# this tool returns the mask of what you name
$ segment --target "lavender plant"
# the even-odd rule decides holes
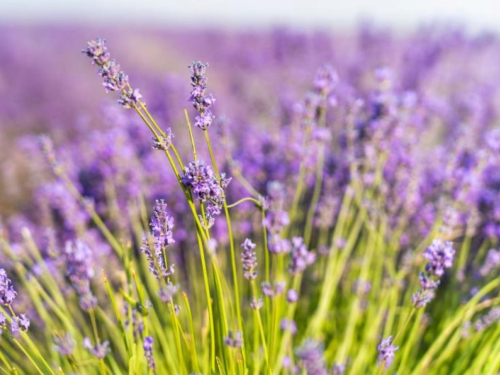
[[[192,91],[181,100],[146,83],[143,97],[113,58],[104,39],[91,40],[83,52],[96,67],[106,92],[115,96],[122,108],[106,107],[101,129],[84,128],[76,143],[55,145],[48,135],[22,143],[26,158],[43,175],[34,192],[34,213],[10,217],[0,229],[0,350],[0,369],[7,373],[192,374],[361,374],[365,373],[434,374],[497,373],[500,369],[498,218],[499,132],[487,131],[497,119],[492,98],[499,88],[493,84],[473,99],[442,77],[439,94],[428,88],[444,67],[435,68],[455,54],[469,56],[462,50],[484,51],[485,61],[496,55],[497,42],[482,39],[466,44],[459,34],[446,33],[433,39],[427,34],[413,36],[406,48],[370,29],[361,31],[357,42],[365,55],[335,57],[337,53],[327,37],[318,34],[310,39],[278,30],[266,38],[275,47],[271,55],[232,54],[231,44],[214,46],[215,54],[224,52],[230,63],[220,60],[197,39],[198,54],[213,56],[217,63],[192,62],[175,94]],[[229,67],[232,85],[215,96],[208,93],[208,75],[221,73]],[[253,74],[271,79],[280,90],[276,97],[268,98]],[[392,70],[376,63],[382,46],[394,52]],[[483,145],[465,132],[469,127],[487,135]],[[282,87],[288,76],[296,77],[296,90]],[[461,68],[444,64],[451,77]],[[235,120],[224,120],[222,110],[235,114]],[[180,107],[184,101],[193,104],[193,113]],[[464,78],[463,87],[475,83]],[[238,41],[252,42],[252,35]],[[463,133],[455,143],[458,127]],[[44,154],[44,162],[33,156]]]

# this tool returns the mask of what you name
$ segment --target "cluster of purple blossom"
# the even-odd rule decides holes
[[[227,177],[223,172],[218,179],[211,166],[200,160],[198,160],[188,164],[185,168],[181,178],[183,184],[199,202],[206,203],[206,217],[201,219],[205,226],[209,228],[213,226],[216,216],[220,215],[224,203],[225,197],[224,191],[228,186],[232,179]]]
[[[142,96],[137,89],[132,89],[130,86],[128,77],[124,72],[120,70],[120,67],[115,60],[111,60],[111,56],[107,49],[105,40],[101,38],[97,38],[97,39],[89,41],[86,48],[82,52],[92,59],[92,63],[98,66],[98,73],[104,80],[103,85],[106,91],[117,91],[122,92],[118,103],[127,108],[136,108]]]
[[[205,131],[209,128],[213,121],[214,117],[210,108],[216,101],[215,97],[211,93],[206,95],[207,81],[207,77],[205,76],[206,68],[209,66],[207,62],[204,64],[198,61],[193,63],[190,67],[192,73],[191,80],[191,84],[193,88],[190,96],[190,100],[194,108],[198,111],[199,115],[195,119],[195,125]]]
[[[425,272],[421,272],[419,275],[421,289],[412,295],[412,303],[417,308],[424,308],[435,296],[435,290],[438,286],[440,282],[440,279],[444,274],[446,268],[452,268],[455,254],[452,242],[441,240],[443,239],[435,239],[425,251],[423,256],[428,262],[425,267]]]
[[[152,244],[150,244],[150,240],[145,237],[142,242],[141,251],[146,255],[149,266],[149,270],[157,279],[161,278],[166,279],[174,274],[174,265],[173,263],[167,266],[166,259],[166,252],[167,248],[175,243],[173,236],[174,218],[167,213],[167,204],[162,200],[157,200],[154,207],[154,211],[150,225],[153,237]]]
[[[333,258],[337,273],[326,274],[325,278],[339,277],[337,299],[356,298],[363,308],[352,316],[361,319],[380,294],[367,277],[352,283],[343,280],[348,268],[356,269],[364,260],[361,251],[365,231],[393,249],[395,269],[400,263],[397,251],[407,252],[433,231],[433,227],[443,216],[448,235],[463,234],[472,242],[470,255],[460,272],[489,277],[500,263],[498,251],[490,250],[485,257],[481,245],[500,236],[499,136],[487,131],[495,117],[493,105],[496,91],[479,77],[462,82],[474,96],[447,94],[455,85],[445,81],[439,91],[426,84],[442,72],[447,49],[458,54],[463,47],[494,54],[488,41],[471,45],[459,40],[423,43],[418,37],[407,50],[375,35],[360,35],[360,45],[368,46],[365,60],[340,59],[325,41],[323,53],[312,56],[309,62],[293,56],[295,50],[303,57],[314,42],[278,33],[272,37],[276,47],[273,56],[237,56],[238,64],[231,60],[227,105],[237,127],[216,124],[211,108],[216,98],[207,92],[206,64],[194,62],[190,67],[192,91],[189,99],[198,113],[194,124],[203,131],[214,130],[226,140],[211,155],[213,167],[198,159],[182,167],[170,127],[154,136],[153,148],[175,153],[181,167],[179,175],[165,173],[163,159],[150,153],[151,140],[138,122],[106,108],[104,117],[112,120],[107,129],[95,129],[84,121],[75,130],[75,143],[61,146],[56,153],[64,156],[64,163],[57,163],[54,149],[48,138],[42,138],[42,146],[57,177],[66,169],[67,181],[47,179],[41,167],[30,175],[42,177],[34,190],[35,214],[14,216],[6,225],[12,240],[17,247],[24,239],[21,228],[28,228],[36,243],[41,243],[41,256],[53,272],[63,265],[68,284],[76,292],[81,309],[91,312],[96,307],[112,310],[93,293],[94,264],[120,262],[97,229],[108,228],[119,238],[118,245],[135,254],[137,239],[143,238],[140,249],[145,256],[137,262],[140,276],[141,261],[158,280],[151,301],[137,301],[123,290],[126,329],[132,325],[134,339],[141,338],[146,366],[153,372],[165,363],[155,360],[152,342],[159,342],[154,351],[161,351],[165,338],[145,329],[146,316],[159,300],[174,307],[172,328],[181,327],[178,300],[180,287],[172,282],[175,259],[184,297],[198,294],[199,285],[189,285],[200,260],[189,251],[198,243],[190,233],[199,229],[190,219],[183,192],[201,209],[202,234],[214,236],[200,241],[215,261],[209,273],[216,282],[208,290],[207,305],[194,301],[200,317],[221,299],[210,295],[219,283],[217,269],[226,253],[214,249],[232,248],[233,239],[218,219],[226,202],[250,194],[259,199],[262,217],[247,209],[236,214],[235,237],[244,239],[238,270],[247,281],[243,286],[248,295],[259,281],[264,298],[253,294],[247,303],[258,317],[273,308],[272,324],[264,320],[276,352],[281,337],[292,336],[283,365],[292,371],[315,374],[344,373],[344,364],[332,365],[336,343],[325,349],[321,342],[307,338],[309,303],[322,295],[319,281],[326,261]],[[83,51],[98,68],[105,90],[121,92],[120,104],[143,114],[146,108],[138,91],[131,88],[126,74],[111,57],[103,39],[95,39]],[[455,255],[452,241],[434,240],[423,254],[428,263],[419,275],[420,290],[411,297],[414,308],[424,308],[434,297],[446,270],[452,268]],[[152,95],[151,110],[172,123],[178,123],[174,113],[181,105],[172,98],[179,92],[175,79],[169,79]],[[246,327],[230,331],[222,325],[210,328],[205,338],[221,333],[220,343],[234,349],[235,359],[249,350]],[[390,335],[378,345],[379,363],[389,368],[398,349]],[[0,327],[9,327],[14,336],[30,326],[25,314],[9,317],[0,312]],[[304,86],[302,69],[311,69],[312,65],[320,67],[313,79],[311,91],[304,96],[286,88],[289,83]],[[266,89],[248,90],[253,76],[276,77],[273,100],[264,95]],[[0,269],[0,303],[9,307],[17,295],[4,271]],[[104,359],[114,346],[95,337],[95,345],[86,337],[83,346],[97,359]],[[63,356],[71,356],[76,346],[71,334],[54,337],[55,350]],[[455,128],[466,129],[468,124],[487,138],[488,148],[481,152],[474,151],[481,142],[463,133],[455,143]],[[383,40],[393,56],[405,56],[404,63],[385,69],[385,58],[379,55]],[[475,322],[474,328],[480,332],[499,319],[497,308]],[[144,236],[145,201],[156,201],[150,225],[151,236]],[[426,140],[434,123],[445,136],[440,146]],[[331,338],[337,332],[324,321],[314,337]],[[235,183],[217,171],[214,160],[221,161],[235,178]],[[261,254],[271,257],[271,277],[262,271],[265,261]],[[341,79],[330,65],[320,65],[318,60],[335,60]],[[167,200],[156,200],[179,181],[182,191],[169,190]],[[147,114],[143,119],[155,134],[157,125]],[[297,65],[280,72],[284,60],[291,59]],[[248,74],[232,75],[234,66],[244,66]],[[334,327],[341,327],[345,321],[331,314]],[[113,272],[113,285],[123,282],[123,275]],[[30,139],[25,139],[22,146],[34,155]],[[29,277],[37,277],[42,271],[34,264]],[[206,53],[217,61],[218,45]],[[288,259],[281,274],[276,272],[282,259]],[[220,284],[229,290],[238,286],[237,271],[234,285]],[[181,333],[187,345],[196,340]],[[65,251],[58,251],[58,243],[66,243]],[[301,237],[301,230],[310,226],[310,232]],[[307,283],[290,286],[303,277]],[[254,244],[250,238],[258,242],[262,237],[264,246]],[[168,324],[154,313],[161,326]],[[73,183],[72,192],[68,193],[67,182]],[[380,269],[381,281],[389,277]],[[179,144],[189,145],[180,135]],[[261,223],[263,234],[254,229]],[[287,76],[293,76],[296,81],[288,83]],[[267,199],[259,197],[267,189]],[[181,156],[188,149],[179,147]],[[341,212],[347,204],[351,211]],[[277,316],[287,310],[291,315]],[[303,273],[310,267],[315,272]]]
[[[16,297],[17,293],[14,289],[12,282],[7,275],[6,271],[2,268],[0,268],[0,306],[7,306],[11,315],[7,316],[2,312],[0,310],[0,334],[2,329],[9,329],[12,336],[16,338],[19,337],[21,331],[26,332],[30,325],[30,321],[25,314],[16,315],[11,306]]]

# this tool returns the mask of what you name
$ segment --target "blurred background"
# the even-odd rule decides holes
[[[97,37],[106,38],[111,52],[129,76],[133,85],[140,88],[152,109],[162,116],[166,127],[182,123],[190,88],[188,64],[195,59],[210,62],[210,90],[217,95],[217,116],[225,115],[240,129],[270,128],[284,120],[287,108],[307,92],[316,69],[324,63],[332,63],[342,79],[363,93],[372,71],[382,66],[389,66],[397,73],[401,90],[421,90],[424,84],[426,95],[455,90],[457,85],[484,88],[498,73],[489,62],[481,69],[481,61],[491,62],[498,52],[497,34],[500,30],[500,2],[493,0],[436,0],[402,1],[386,0],[326,1],[316,0],[232,1],[88,0],[84,1],[46,0],[17,1],[0,0],[0,130],[0,216],[8,216],[29,205],[32,190],[41,183],[32,168],[33,160],[26,156],[35,135],[48,132],[58,145],[85,138],[91,129],[104,129],[109,125],[103,119],[110,114],[103,109],[115,105],[116,97],[105,93],[94,68],[81,53],[88,40]],[[465,77],[474,68],[469,80],[458,83],[452,79],[458,74]]]

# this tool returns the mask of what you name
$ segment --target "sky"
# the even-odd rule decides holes
[[[63,23],[104,24],[125,24],[129,23],[171,27],[185,26],[254,27],[271,26],[276,24],[300,27],[326,27],[340,29],[345,29],[357,24],[362,20],[370,20],[380,25],[403,29],[410,29],[427,22],[444,21],[463,24],[472,30],[487,30],[500,32],[500,0],[310,0],[146,0],[0,0],[0,23],[18,24]]]

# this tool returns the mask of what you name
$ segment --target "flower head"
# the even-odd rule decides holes
[[[206,94],[207,80],[205,73],[209,63],[204,64],[198,61],[189,66],[192,74],[191,77],[191,84],[193,87],[189,99],[193,105],[193,106],[199,114],[195,119],[195,125],[203,130],[207,130],[212,123],[215,117],[212,114],[210,108],[216,101],[215,97],[211,94]]]
[[[97,299],[92,293],[90,286],[90,282],[94,275],[94,271],[92,265],[92,253],[89,247],[84,242],[77,240],[76,242],[68,241],[65,247],[66,271],[66,275],[77,294],[78,295],[81,308],[85,310],[89,310],[97,305]]]
[[[70,333],[68,333],[63,336],[56,336],[53,338],[54,342],[54,346],[55,350],[61,354],[61,355],[68,356],[72,354],[75,346],[76,344]]]
[[[128,76],[124,72],[120,70],[120,66],[116,62],[110,58],[110,54],[107,49],[105,40],[97,37],[97,39],[89,41],[86,49],[81,51],[93,60],[91,63],[98,66],[98,73],[103,79],[103,86],[107,92],[113,91],[117,91],[122,93],[118,103],[127,108],[136,108],[140,102],[141,96],[138,89],[134,89],[130,87]]]
[[[379,345],[378,344],[377,350],[379,354],[378,358],[379,362],[379,366],[380,365],[384,364],[387,368],[388,367],[392,364],[392,362],[395,357],[395,352],[400,348],[397,346],[392,345],[392,336],[390,336],[385,339],[383,339]]]
[[[90,339],[89,338],[85,338],[83,342],[83,346],[95,357],[99,359],[101,359],[105,358],[107,354],[109,354],[110,351],[109,346],[109,341],[105,341],[101,343],[94,346],[92,344]]]
[[[147,360],[148,366],[149,369],[154,372],[155,368],[155,361],[153,355],[153,341],[154,343],[153,337],[149,336],[148,336],[144,338],[143,345],[144,352]]]
[[[234,331],[228,331],[228,336],[224,338],[224,342],[227,346],[235,348],[241,348],[243,344],[243,340],[241,331],[236,331],[236,333],[232,332]]]
[[[249,280],[255,279],[257,275],[257,271],[254,270],[257,266],[257,259],[256,254],[254,250],[256,246],[251,240],[247,238],[242,244],[243,250],[241,254],[242,261],[244,273],[244,277]]]
[[[184,172],[181,177],[182,184],[189,189],[195,198],[196,198],[202,203],[207,203],[207,221],[209,222],[213,220],[215,216],[219,215],[221,212],[225,197],[224,190],[229,184],[232,178],[227,178],[223,172],[220,176],[220,180],[218,180],[211,167],[207,165],[201,160],[197,160],[188,164],[185,168]]]
[[[441,277],[444,273],[445,268],[451,268],[453,264],[455,253],[452,242],[446,241],[439,239],[435,239],[428,248],[424,251],[424,256],[429,262],[426,266],[426,271],[435,275],[436,276]]]
[[[315,261],[316,257],[314,253],[308,251],[301,237],[294,237],[292,241],[291,262],[290,260],[289,270],[292,275],[295,275],[305,270],[307,266],[312,265]]]
[[[12,283],[12,282],[8,277],[5,270],[4,269],[0,269],[0,304],[6,306],[11,304],[15,298],[17,293],[14,289]]]
[[[319,341],[308,339],[295,351],[297,358],[301,361],[303,370],[304,369],[307,374],[326,375],[328,374],[323,354],[324,348],[323,344]]]
[[[140,250],[146,255],[149,265],[149,271],[157,278],[166,278],[170,276],[174,273],[174,264],[170,264],[168,269],[165,260],[165,252],[168,247],[176,242],[173,237],[174,218],[167,213],[167,204],[162,200],[158,200],[155,202],[154,211],[150,225],[153,237],[152,246],[146,237],[144,239]]]

